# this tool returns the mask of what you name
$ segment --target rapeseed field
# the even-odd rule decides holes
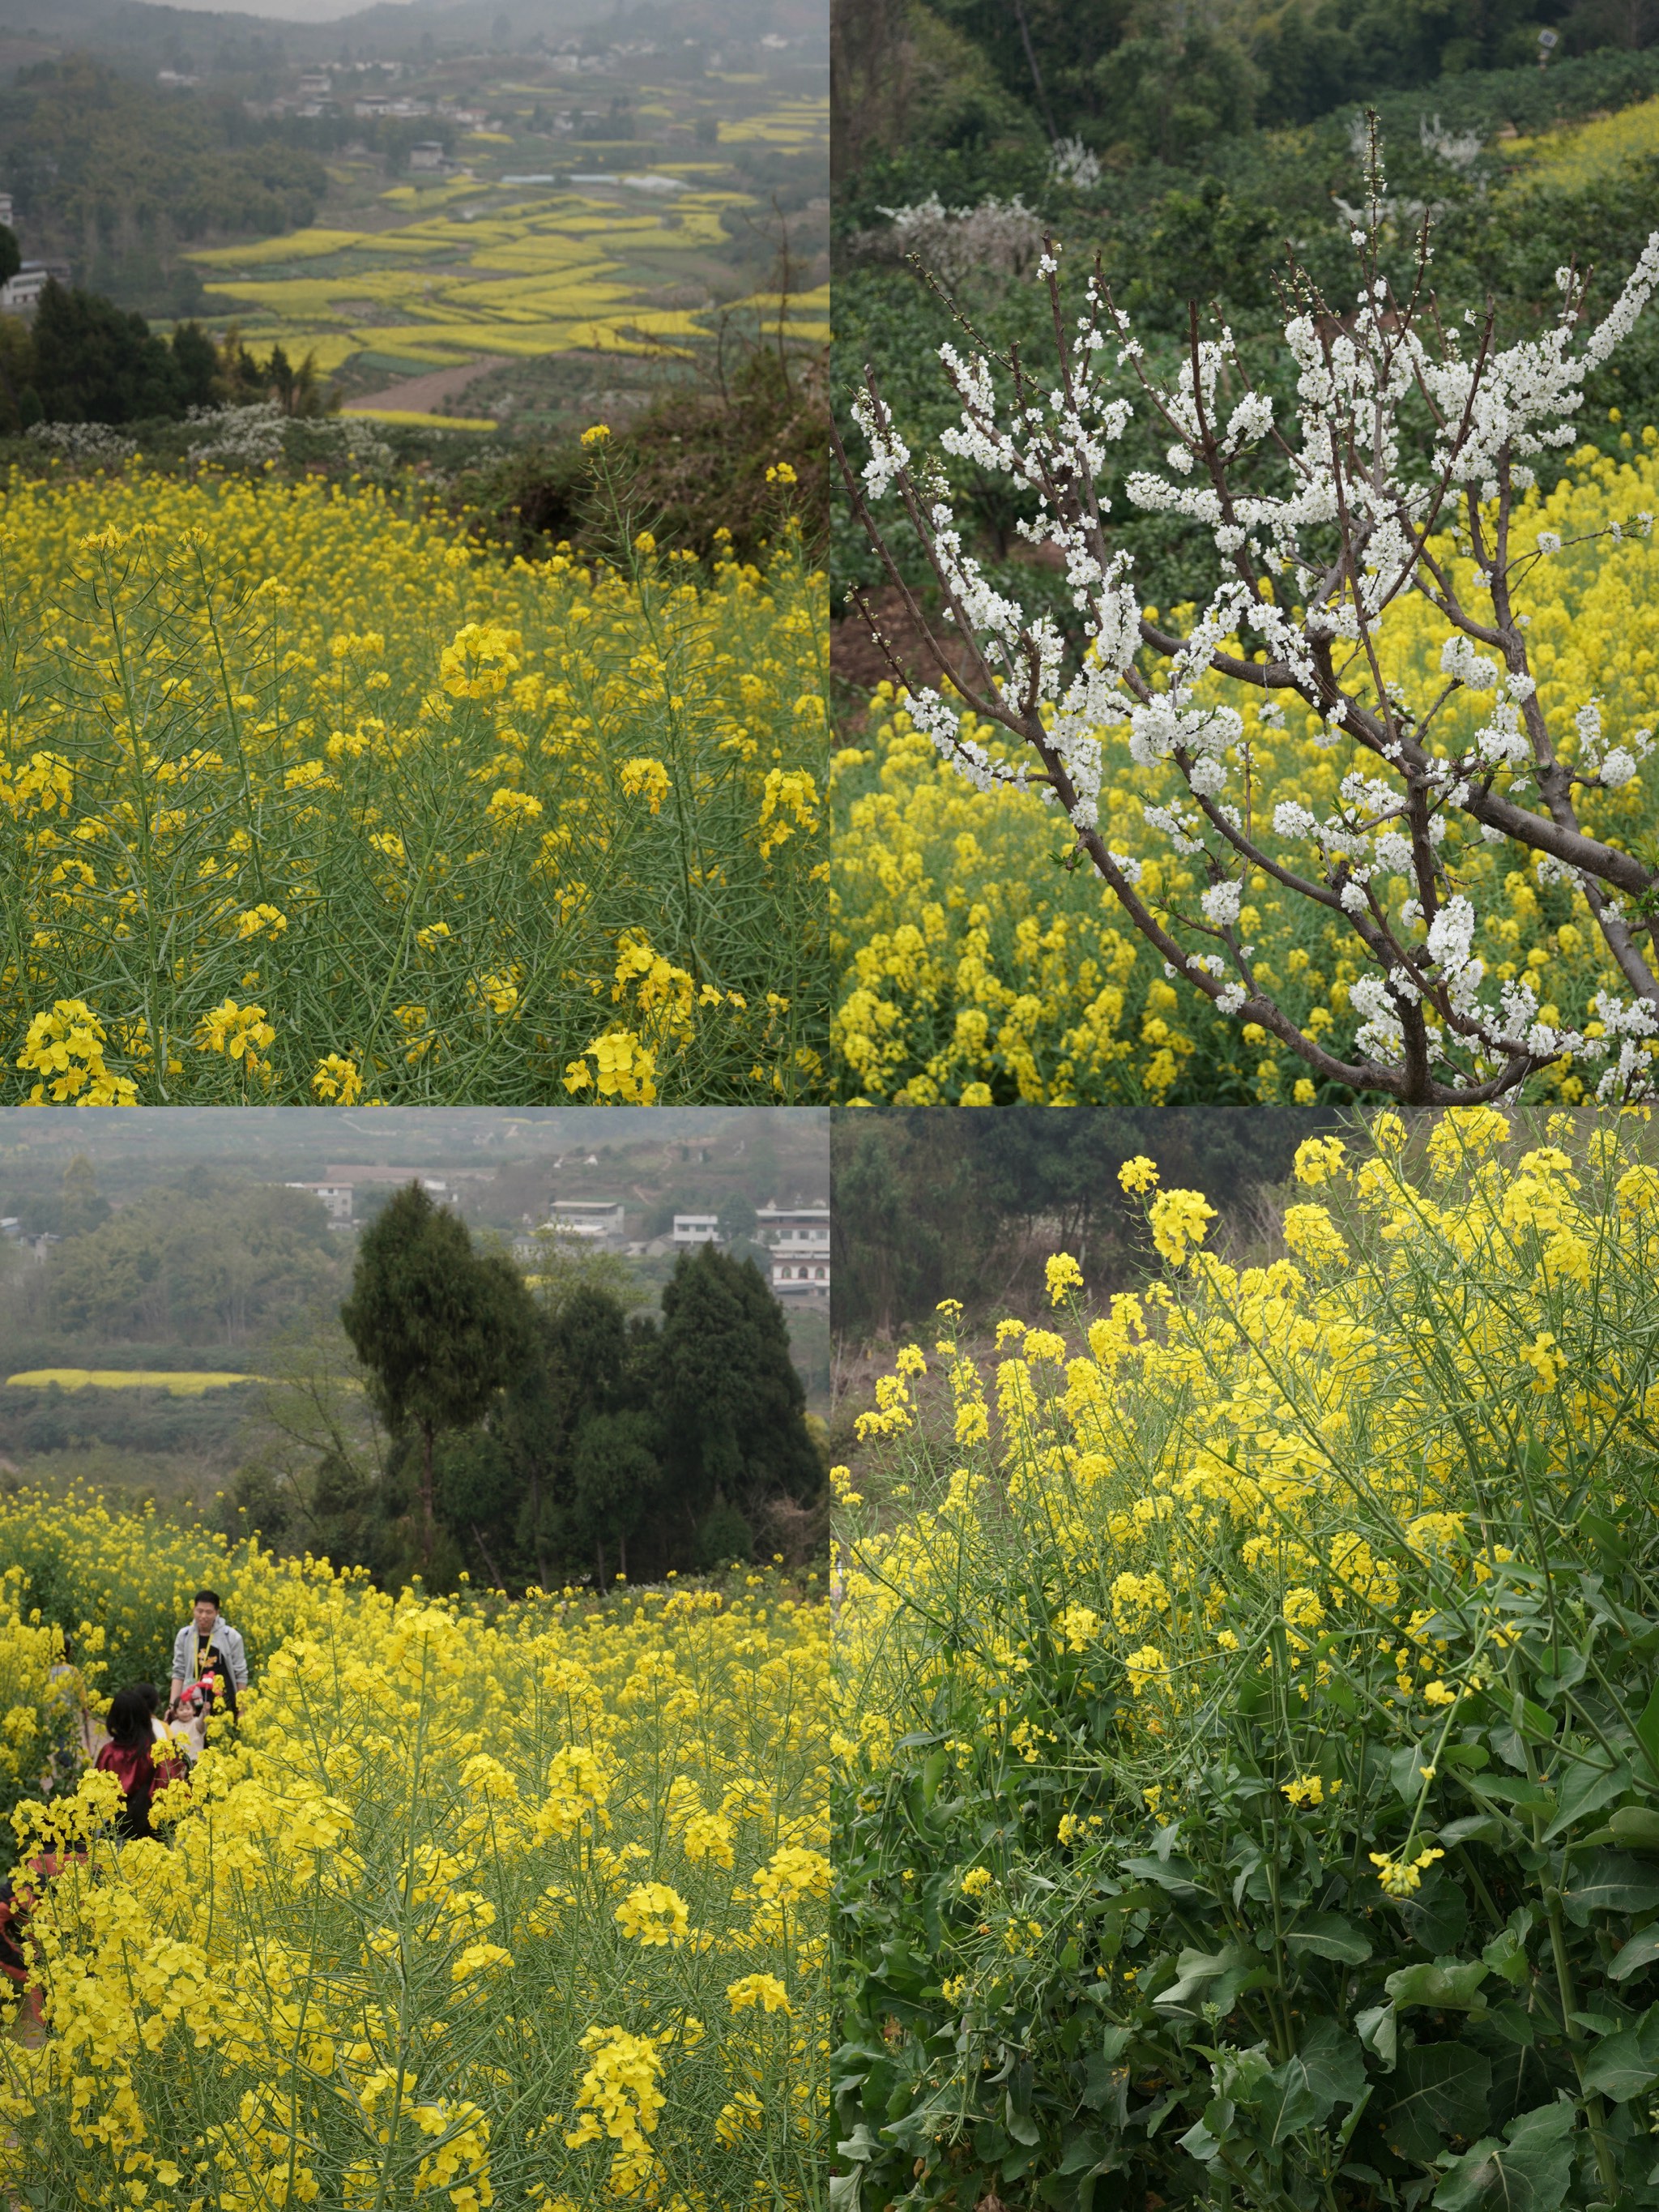
[[[64,1390],[90,1388],[159,1389],[174,1395],[200,1395],[213,1389],[240,1386],[256,1379],[239,1372],[196,1370],[90,1370],[60,1366],[22,1371],[5,1377],[8,1386],[43,1389],[55,1384]]]
[[[562,187],[524,196],[473,179],[393,187],[384,195],[396,219],[360,230],[321,224],[278,238],[199,248],[187,257],[200,265],[216,311],[229,306],[255,343],[281,342],[295,359],[309,351],[326,374],[365,352],[416,368],[457,365],[483,354],[528,358],[574,349],[689,356],[712,339],[716,311],[757,328],[778,323],[762,295],[714,308],[665,305],[653,295],[664,285],[706,276],[706,259],[727,246],[726,221],[735,210],[758,212],[750,192],[702,179],[695,163],[618,179],[606,194]],[[823,140],[825,118],[820,103],[806,102],[724,128],[725,138],[799,154]],[[790,335],[811,343],[827,340],[828,288],[809,296],[817,314],[790,325]]]
[[[946,2212],[991,2200],[1087,2212],[1100,2173],[1167,2203],[1301,2204],[1365,2212],[1389,2189],[1472,2207],[1529,2128],[1558,2131],[1551,2203],[1579,2212],[1650,2170],[1654,2057],[1613,2069],[1653,2002],[1653,1610],[1641,1600],[1653,1557],[1659,1186],[1647,1113],[1514,1117],[1481,1106],[1308,1139],[1251,1265],[1211,1250],[1212,1206],[1138,1157],[1119,1176],[1142,1206],[1160,1271],[1091,1305],[1072,1255],[1048,1259],[1052,1327],[1010,1316],[977,1339],[947,1300],[936,1350],[908,1345],[878,1381],[856,1476],[837,1470],[844,1516],[837,1847],[846,2013],[836,2064],[840,2136],[857,2201]],[[1413,2129],[1414,2112],[1456,2077],[1462,2101]],[[1287,2090],[1340,2064],[1342,2085],[1293,2104]],[[1601,2016],[1607,2041],[1577,2043],[1581,2021]]]
[[[167,477],[136,468],[118,482],[10,482],[0,541],[0,866],[8,884],[0,958],[0,1101],[40,1103],[797,1102],[818,1095],[825,1018],[817,967],[826,862],[818,837],[824,739],[825,594],[779,493],[778,532],[765,569],[716,556],[711,577],[638,532],[611,568],[565,551],[540,565],[485,558],[378,489]]]
[[[32,1728],[64,1692],[27,1609],[40,1596],[79,1626],[75,1651],[94,1695],[158,1668],[197,1580],[210,1574],[248,1644],[253,1684],[191,1775],[157,1796],[158,1840],[110,1841],[110,1777],[92,1774],[15,1816],[21,1850],[55,1844],[84,1856],[34,1888],[27,1929],[44,2034],[0,2045],[7,2192],[41,2207],[202,2206],[533,2205],[558,2212],[624,2201],[685,2212],[817,2203],[825,2069],[827,1624],[823,1608],[757,1575],[731,1597],[708,1589],[452,1602],[377,1592],[356,1576],[109,1516],[83,1500],[26,1496],[7,1505],[0,1540],[14,1564],[0,1638],[0,1688]]]
[[[939,761],[889,685],[873,701],[871,735],[836,758],[839,833],[831,927],[841,983],[833,1033],[840,1094],[850,1101],[917,1104],[1315,1102],[1316,1086],[1257,1024],[1238,1028],[1165,979],[1160,960],[1090,873],[1070,872],[1065,824],[1033,795],[980,795]],[[1659,511],[1659,433],[1622,431],[1617,455],[1583,447],[1548,497],[1531,496],[1525,530],[1559,534],[1563,550],[1528,574],[1522,592],[1542,707],[1562,726],[1594,695],[1610,733],[1659,722],[1659,556],[1639,520]],[[1530,970],[1547,1021],[1581,1028],[1594,1020],[1593,998],[1623,981],[1572,885],[1553,882],[1514,848],[1447,840],[1446,858],[1487,921],[1478,951],[1499,980]],[[1350,1002],[1352,933],[1255,872],[1240,920],[1258,950],[1255,970],[1301,1028],[1345,1049],[1361,1018]],[[1277,727],[1247,707],[1240,746],[1261,820],[1291,798],[1323,814],[1360,757],[1300,709]],[[1142,814],[1173,796],[1169,770],[1133,766],[1126,728],[1106,732],[1101,817],[1113,848],[1140,860],[1142,885],[1176,897],[1198,884]],[[1435,696],[1445,624],[1425,599],[1404,597],[1391,606],[1379,632],[1385,675],[1416,699]],[[1591,834],[1638,849],[1656,831],[1654,779],[1643,774],[1616,790],[1583,789],[1583,819]],[[1569,1104],[1584,1095],[1583,1080],[1565,1059],[1540,1080]],[[1446,709],[1472,733],[1480,710],[1467,694]],[[1393,878],[1387,900],[1396,909],[1410,887]],[[995,732],[970,732],[998,751]]]

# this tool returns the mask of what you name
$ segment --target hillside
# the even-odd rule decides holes
[[[1040,72],[1077,96],[1051,112],[1069,149],[1059,159],[1001,48],[969,35],[972,15],[855,3],[837,25],[852,58],[837,82],[855,82],[859,67],[888,89],[854,131],[844,101],[832,124],[848,158],[837,173],[836,374],[843,385],[870,363],[908,424],[933,435],[955,413],[936,368],[937,346],[953,333],[950,307],[901,258],[908,250],[938,270],[983,338],[1040,359],[1052,343],[1046,302],[1026,281],[1045,229],[1063,240],[1077,268],[1098,251],[1106,277],[1160,363],[1187,346],[1188,301],[1213,304],[1243,341],[1251,370],[1279,400],[1275,276],[1289,245],[1326,298],[1340,298],[1352,285],[1348,208],[1364,198],[1363,128],[1357,99],[1287,128],[1296,102],[1263,90],[1249,40],[1274,19],[1249,16],[1226,51],[1123,38],[1109,49],[1114,68],[1140,75],[1131,135],[1061,66],[1047,72],[1031,11]],[[1373,90],[1389,181],[1383,273],[1407,287],[1419,222],[1432,211],[1436,295],[1453,313],[1492,298],[1504,338],[1554,314],[1554,270],[1571,262],[1593,270],[1589,310],[1603,313],[1659,218],[1659,49],[1603,47],[1522,67],[1456,70],[1416,84],[1413,64]],[[1626,421],[1659,420],[1659,319],[1650,314],[1610,365],[1590,379],[1580,436],[1616,452]],[[1165,519],[1131,517],[1119,531],[1155,604],[1179,603],[1198,588],[1204,556]],[[993,574],[1010,556],[1016,510],[1005,485],[957,464],[951,477]],[[884,675],[862,633],[842,623],[835,654],[837,679],[854,695]],[[836,542],[836,599],[853,582],[883,588],[875,562],[848,521]],[[1150,429],[1135,428],[1110,458],[1107,486],[1121,515],[1121,483],[1162,449]],[[1158,88],[1176,85],[1184,99],[1170,107]],[[1024,567],[1024,589],[1044,588]]]
[[[201,317],[217,336],[233,321],[258,353],[277,343],[378,410],[547,430],[627,418],[665,381],[731,364],[786,326],[797,350],[815,350],[827,336],[826,80],[821,38],[801,8],[686,5],[635,10],[590,33],[581,13],[411,7],[366,10],[328,28],[130,5],[70,7],[47,37],[0,29],[0,175],[25,258],[67,265],[75,282],[163,323]]]
[[[147,1495],[210,1511],[264,1430],[263,1377],[287,1371],[298,1346],[340,1345],[334,1315],[349,1286],[357,1239],[406,1173],[438,1186],[476,1237],[519,1249],[524,1267],[538,1264],[528,1237],[557,1200],[605,1198],[623,1203],[635,1243],[662,1235],[676,1212],[717,1212],[743,1252],[757,1205],[825,1199],[829,1185],[828,1114],[817,1110],[640,1109],[628,1117],[577,1106],[507,1115],[469,1109],[326,1113],[252,1108],[234,1114],[188,1108],[70,1117],[10,1111],[0,1121],[0,1481],[89,1482],[119,1499]],[[828,1317],[817,1311],[788,1315],[794,1358],[815,1411],[828,1412]],[[640,1311],[655,1310],[673,1264],[666,1255],[604,1260],[602,1266]],[[289,1184],[356,1177],[350,1224],[332,1230],[321,1201]],[[80,1372],[147,1378],[78,1387]],[[43,1373],[59,1377],[17,1385],[6,1377]]]

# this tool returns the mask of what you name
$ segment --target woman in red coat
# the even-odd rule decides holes
[[[181,1762],[161,1749],[154,1738],[151,1710],[141,1690],[129,1689],[118,1692],[112,1702],[107,1719],[108,1740],[100,1749],[95,1762],[98,1769],[115,1773],[123,1792],[124,1803],[115,1832],[123,1841],[154,1836],[149,1814],[155,1796],[180,1777]]]

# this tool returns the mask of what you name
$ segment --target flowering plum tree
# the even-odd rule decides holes
[[[1567,1056],[1598,1067],[1604,1097],[1650,1087],[1659,1030],[1659,870],[1585,821],[1586,799],[1629,786],[1652,750],[1650,732],[1605,732],[1595,696],[1551,720],[1530,665],[1521,586],[1561,542],[1526,525],[1535,459],[1571,443],[1584,380],[1630,331],[1659,282],[1657,232],[1604,320],[1589,321],[1585,275],[1559,270],[1559,313],[1544,334],[1500,345],[1492,308],[1448,323],[1431,296],[1427,219],[1404,297],[1380,270],[1387,204],[1374,120],[1364,204],[1350,231],[1363,282],[1351,312],[1335,312],[1293,258],[1281,288],[1297,396],[1295,425],[1282,428],[1224,324],[1193,310],[1179,373],[1161,380],[1096,267],[1069,325],[1053,240],[1036,266],[1051,307],[1056,361],[1051,389],[1021,360],[940,349],[962,410],[945,451],[1012,479],[1036,504],[1020,534],[1063,566],[1075,619],[1028,610],[990,581],[963,541],[938,458],[915,459],[868,371],[853,408],[869,453],[860,469],[836,446],[848,496],[923,642],[914,669],[869,619],[920,728],[971,783],[1034,791],[1066,814],[1076,846],[1167,966],[1226,1014],[1269,1030],[1326,1084],[1425,1103],[1488,1099]],[[1518,849],[1542,881],[1572,887],[1617,969],[1581,1030],[1546,1017],[1528,975],[1491,976],[1474,948],[1480,916],[1464,862],[1483,842]],[[1255,877],[1344,917],[1355,943],[1352,1049],[1291,1018],[1254,965],[1247,897]],[[1139,405],[1168,432],[1167,471],[1129,473],[1128,502],[1209,532],[1220,571],[1209,601],[1176,627],[1140,606],[1128,551],[1114,546],[1103,477]],[[1318,746],[1349,748],[1335,805],[1310,806],[1292,776],[1262,792],[1261,740],[1283,726],[1286,703],[1314,717]],[[1110,849],[1101,828],[1102,778],[1125,750],[1145,817],[1177,856],[1168,872]],[[1386,658],[1389,610],[1420,593],[1446,624],[1437,672],[1408,685]],[[875,508],[894,493],[926,551],[943,611],[931,622],[906,582]],[[962,707],[1014,740],[992,752],[962,726]],[[1170,879],[1202,882],[1184,904]]]

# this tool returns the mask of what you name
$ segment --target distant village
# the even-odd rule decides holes
[[[533,1263],[543,1239],[552,1237],[573,1245],[636,1259],[653,1259],[726,1242],[717,1212],[675,1212],[669,1232],[651,1237],[629,1236],[629,1209],[620,1198],[552,1198],[544,1220],[536,1223],[527,1217],[513,1248],[521,1263]],[[787,1204],[772,1200],[755,1210],[752,1243],[767,1252],[773,1293],[785,1306],[828,1309],[830,1283],[830,1211],[827,1202],[796,1199]],[[435,1202],[465,1209],[467,1185],[494,1181],[492,1170],[456,1170],[435,1176],[387,1165],[331,1165],[320,1181],[289,1183],[315,1196],[327,1210],[331,1227],[354,1229],[360,1190],[417,1181]],[[590,1157],[580,1164],[597,1167],[597,1158]]]
[[[72,283],[72,270],[67,261],[23,259],[16,273],[0,285],[0,312],[26,313],[33,308],[49,281],[54,280],[65,286]],[[0,191],[0,226],[14,228],[13,194]]]
[[[562,1199],[555,1196],[540,1222],[527,1215],[512,1243],[520,1264],[533,1264],[546,1239],[640,1261],[727,1243],[718,1212],[675,1212],[668,1232],[649,1237],[630,1235],[629,1208],[620,1198]],[[787,1203],[771,1201],[755,1210],[753,1235],[743,1239],[767,1254],[772,1292],[787,1308],[828,1310],[830,1285],[830,1210],[827,1202],[796,1199]],[[465,1212],[469,1197],[495,1180],[493,1170],[456,1169],[437,1175],[392,1164],[331,1164],[319,1181],[286,1181],[284,1187],[307,1192],[324,1206],[332,1230],[355,1234],[369,1194],[416,1181],[435,1203]],[[0,1217],[0,1236],[43,1262],[60,1239],[55,1233],[27,1235],[19,1218]],[[597,1155],[572,1164],[597,1168]]]
[[[511,127],[506,118],[465,99],[398,89],[430,75],[429,64],[386,58],[353,58],[297,71],[291,87],[266,100],[243,100],[250,117],[349,117],[367,122],[430,120],[463,132],[502,133]],[[545,70],[551,80],[625,74],[666,52],[662,42],[641,38],[594,47],[590,39],[572,36],[534,55],[516,54],[514,68]],[[51,280],[67,287],[75,281],[70,262],[24,257],[16,273],[0,284],[0,312],[30,315]],[[548,104],[538,109],[532,129],[549,139],[609,137],[616,124],[613,110]],[[436,137],[415,143],[404,156],[410,174],[467,178],[472,171],[453,155],[446,141]],[[164,67],[156,72],[156,84],[162,92],[188,92],[204,82],[198,72]],[[661,191],[684,189],[680,181],[654,173],[625,181]],[[759,47],[778,52],[803,42],[769,32],[758,40]],[[14,229],[12,193],[0,190],[0,224]],[[502,178],[507,185],[550,184],[559,180],[551,173]],[[708,54],[706,69],[718,74],[726,64],[722,52]],[[570,179],[581,184],[602,179],[585,175]],[[366,150],[348,144],[345,154]]]

